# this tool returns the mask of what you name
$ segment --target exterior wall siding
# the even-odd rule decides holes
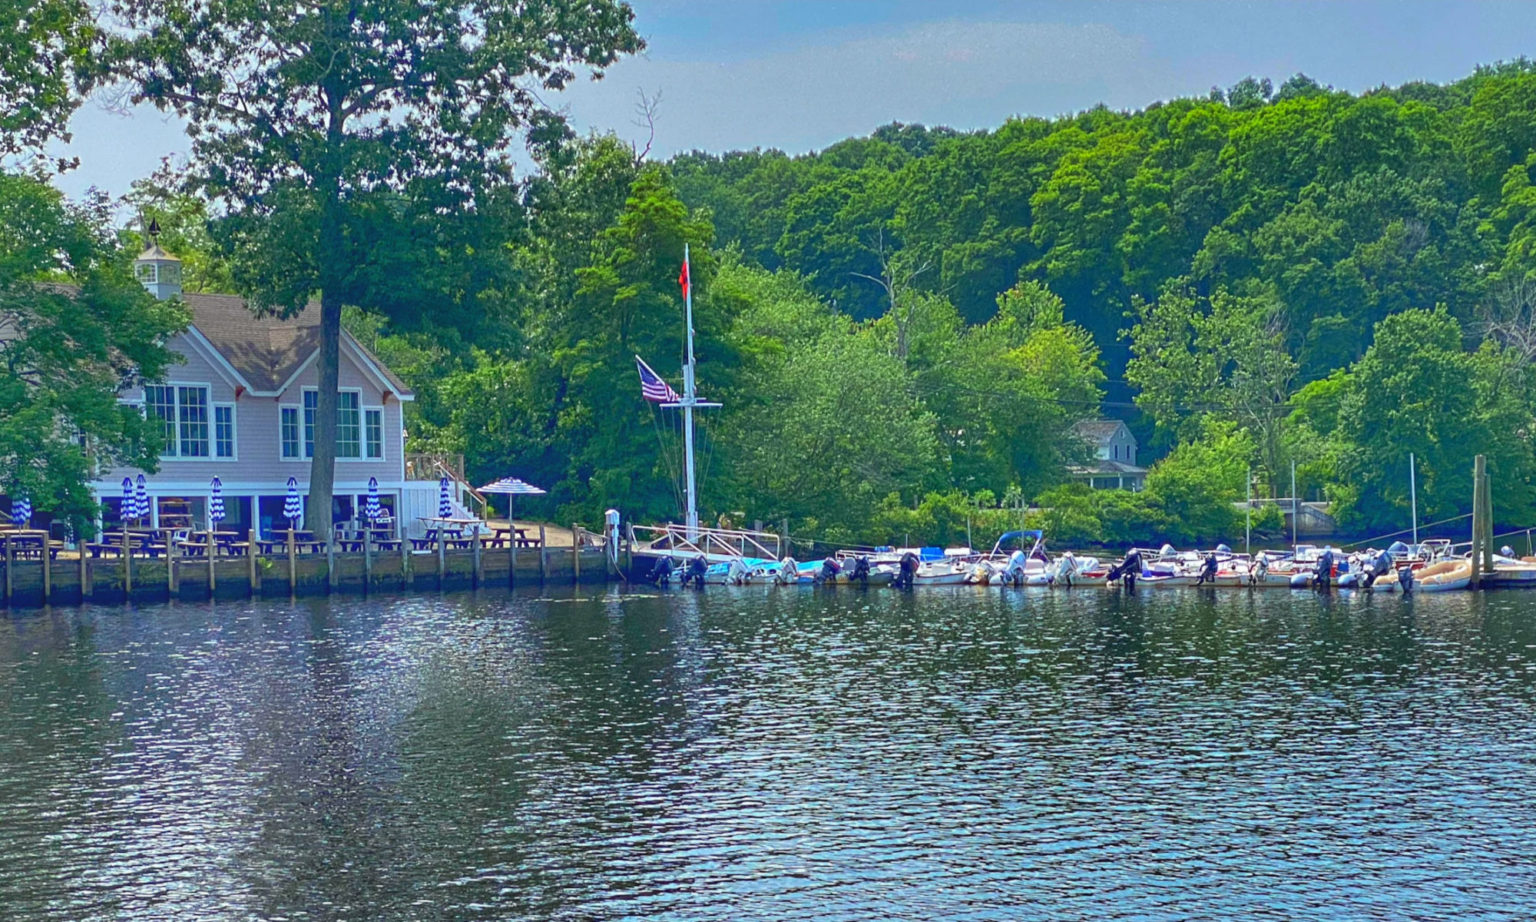
[[[302,423],[303,389],[318,386],[317,362],[305,369],[283,394],[275,398],[239,394],[221,370],[205,357],[205,349],[181,334],[169,344],[186,359],[166,372],[166,385],[208,385],[210,448],[212,453],[214,404],[234,405],[235,457],[163,458],[156,473],[145,475],[151,494],[174,495],[179,490],[206,491],[211,478],[219,475],[227,495],[271,494],[284,491],[287,478],[295,476],[302,490],[307,490],[311,463],[308,458],[284,459],[281,455],[280,407],[291,406],[300,409],[302,454]],[[337,459],[335,480],[337,493],[365,491],[368,479],[375,476],[383,489],[398,489],[404,478],[402,403],[356,363],[343,346],[339,381],[341,389],[359,391],[360,410],[382,409],[383,459]],[[123,476],[136,477],[138,470],[115,469],[104,474],[94,485],[101,497],[119,496]],[[124,400],[142,404],[143,389],[135,388],[122,394]],[[361,438],[366,455],[366,423]]]

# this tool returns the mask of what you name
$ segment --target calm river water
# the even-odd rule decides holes
[[[0,920],[868,919],[1531,919],[1536,910],[1536,594],[1361,597],[1154,589],[1129,598],[1102,591],[711,589],[703,594],[482,595],[74,610],[0,616]]]

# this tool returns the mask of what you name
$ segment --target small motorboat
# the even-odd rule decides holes
[[[1442,592],[1462,590],[1468,588],[1473,572],[1473,562],[1467,559],[1451,559],[1429,564],[1415,571],[1413,588],[1415,592]]]

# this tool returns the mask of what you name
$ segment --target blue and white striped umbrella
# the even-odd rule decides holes
[[[129,477],[125,477],[122,483],[123,493],[119,517],[125,527],[130,520],[136,518],[136,504],[133,480]]]
[[[135,519],[144,519],[150,515],[150,505],[145,476],[141,474],[136,478],[135,493]]]
[[[302,518],[303,512],[302,502],[295,477],[289,477],[287,483],[288,491],[284,508],[284,517],[290,520],[290,527],[296,529],[298,520]]]
[[[219,476],[214,476],[211,482],[210,491],[209,517],[211,522],[215,524],[225,519],[225,509],[222,494],[222,484]]]
[[[11,516],[13,523],[28,523],[32,514],[32,508],[29,496],[22,494],[13,498]]]
[[[369,481],[364,513],[366,518],[371,521],[375,521],[381,517],[381,510],[378,483],[376,477],[370,477]]]
[[[450,518],[452,515],[452,504],[450,496],[450,492],[449,481],[447,477],[442,477],[439,484],[440,488],[438,514],[440,518]]]

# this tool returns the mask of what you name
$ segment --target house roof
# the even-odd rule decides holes
[[[1071,428],[1074,434],[1096,445],[1106,444],[1124,424],[1123,421],[1110,419],[1089,419],[1077,422]]]
[[[1089,476],[1144,475],[1148,469],[1125,462],[1110,460],[1097,460],[1093,463],[1086,465],[1069,465],[1069,472],[1075,476]]]
[[[318,304],[312,302],[292,318],[259,317],[250,310],[245,299],[230,295],[183,293],[181,297],[192,315],[192,325],[256,391],[270,392],[280,390],[318,349],[320,344],[320,312]],[[343,338],[375,366],[397,395],[409,398],[411,391],[394,373],[344,330]]]

